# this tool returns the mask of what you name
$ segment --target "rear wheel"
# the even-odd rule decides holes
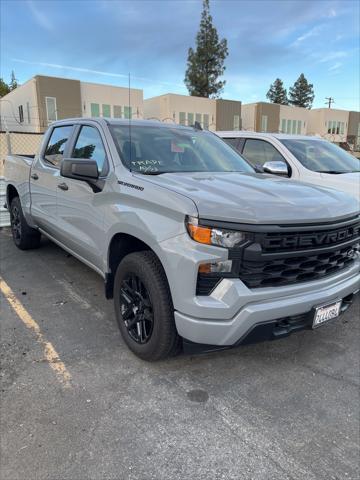
[[[124,258],[118,267],[115,278],[114,287],[114,300],[116,316],[122,336],[127,345],[136,355],[145,360],[152,361],[162,359],[175,354],[179,352],[181,343],[180,338],[177,333],[174,318],[174,313],[171,296],[167,280],[161,264],[154,253],[149,251],[143,251],[130,254]]]
[[[38,248],[40,244],[41,236],[40,232],[35,229],[31,228],[27,223],[23,213],[19,197],[16,197],[12,199],[10,207],[10,217],[12,234],[15,245],[20,249],[23,250]]]

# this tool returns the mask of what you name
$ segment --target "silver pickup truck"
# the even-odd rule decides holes
[[[156,360],[177,353],[182,346],[191,351],[224,348],[267,339],[281,338],[301,329],[314,328],[339,315],[349,307],[359,286],[359,243],[360,221],[357,201],[344,193],[267,175],[256,174],[251,166],[229,146],[214,134],[200,129],[146,121],[113,120],[80,118],[55,122],[48,128],[39,152],[34,158],[8,156],[5,165],[6,193],[14,242],[22,250],[39,247],[42,233],[104,277],[106,297],[114,299],[116,317],[125,342],[136,355],[147,360]]]

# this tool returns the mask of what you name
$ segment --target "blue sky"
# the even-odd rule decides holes
[[[143,88],[145,98],[169,92],[187,94],[183,81],[188,48],[194,44],[202,7],[202,0],[110,0],[106,1],[84,0],[42,1],[1,0],[1,75],[7,82],[13,68],[20,83],[38,73],[123,86],[127,85],[127,74],[131,71],[133,87]],[[277,76],[284,80],[285,86],[291,86],[302,71],[314,86],[316,98],[313,107],[324,107],[325,97],[331,96],[335,98],[334,108],[359,109],[359,2],[350,0],[335,1],[319,0],[274,0],[210,0],[212,15],[220,36],[227,38],[229,48],[225,76],[227,83],[222,97],[241,100],[245,103],[264,100],[270,84]]]

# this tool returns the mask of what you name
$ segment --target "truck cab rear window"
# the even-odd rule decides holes
[[[51,134],[50,138],[45,151],[44,158],[47,162],[53,166],[59,167],[60,162],[61,162],[68,138],[70,137],[72,130],[73,126],[63,126],[61,127],[55,127]]]

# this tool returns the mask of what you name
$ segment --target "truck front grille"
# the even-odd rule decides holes
[[[351,266],[359,254],[360,228],[360,221],[359,216],[333,224],[326,224],[315,227],[311,225],[293,226],[253,226],[239,225],[238,230],[247,232],[247,243],[241,248],[236,248],[229,250],[229,258],[234,262],[231,274],[217,276],[213,274],[198,274],[197,295],[209,295],[223,277],[239,278],[250,289],[281,286],[316,280],[336,273]]]
[[[254,288],[274,286],[280,286],[319,279],[328,275],[333,274],[351,265],[354,261],[354,250],[348,246],[326,253],[322,253],[307,255],[301,255],[288,258],[281,258],[268,261],[264,260],[256,261],[243,260],[241,271],[238,277],[250,288]]]

